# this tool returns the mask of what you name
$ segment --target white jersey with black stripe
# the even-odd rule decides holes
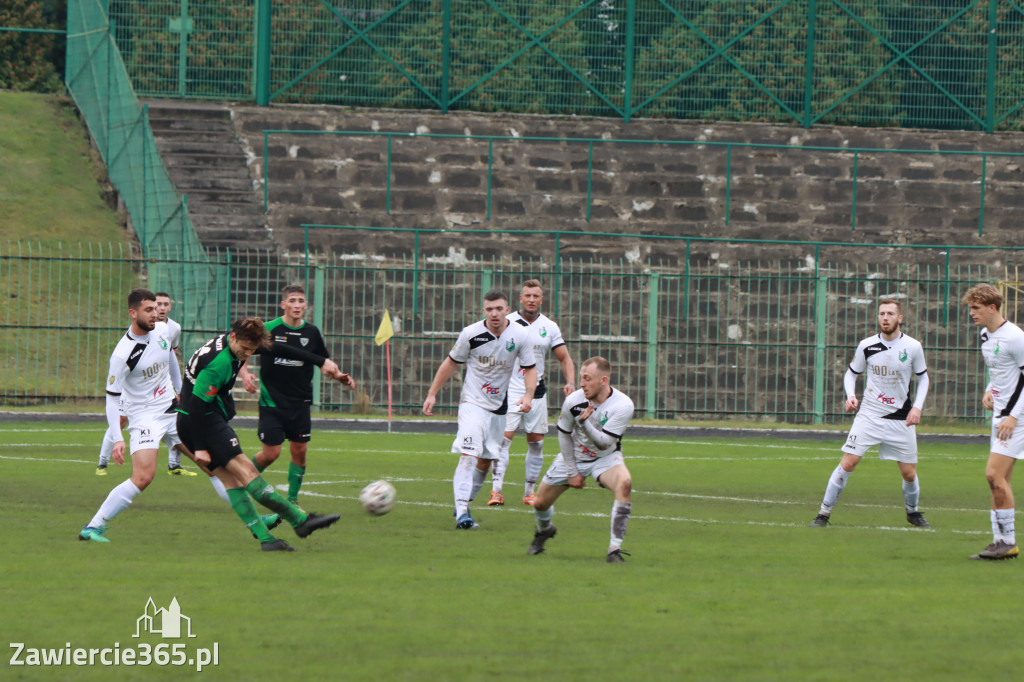
[[[460,402],[473,404],[497,414],[505,414],[508,406],[507,399],[508,388],[514,364],[518,363],[527,368],[535,365],[535,354],[532,332],[517,324],[508,323],[500,335],[496,336],[487,329],[485,321],[479,321],[463,329],[449,355],[450,359],[459,364],[466,364],[466,369]]]
[[[120,340],[112,353],[106,388],[108,394],[123,398],[129,418],[134,424],[134,415],[139,415],[165,411],[172,403],[174,392],[169,372],[170,356],[172,349],[169,327],[164,322],[156,322],[153,330],[144,336],[135,335],[129,330]]]
[[[849,367],[854,374],[866,374],[866,384],[859,412],[872,417],[897,420],[905,420],[913,404],[909,392],[912,375],[922,376],[927,370],[923,349],[919,341],[903,333],[892,341],[887,341],[879,334],[864,339],[859,343]]]
[[[1011,415],[1020,418],[1024,412],[1024,399],[1020,396],[1024,385],[1024,332],[1017,325],[1005,320],[1002,325],[993,332],[981,330],[981,350],[991,378],[986,389],[992,392],[995,417]]]
[[[612,387],[610,396],[600,404],[595,404],[593,412],[586,421],[595,420],[603,432],[615,438],[615,442],[607,448],[601,449],[590,439],[583,427],[578,424],[576,419],[590,403],[582,389],[577,389],[565,399],[557,424],[559,431],[571,435],[574,447],[573,451],[577,462],[584,463],[621,451],[621,441],[634,412],[634,404],[628,396]]]
[[[565,345],[560,328],[553,320],[540,313],[533,323],[527,321],[517,312],[512,312],[506,317],[510,322],[529,330],[534,334],[534,342],[536,350],[536,364],[538,375],[538,386],[543,378],[548,352]],[[509,388],[509,396],[517,400],[525,394],[524,370],[517,359],[515,364]]]

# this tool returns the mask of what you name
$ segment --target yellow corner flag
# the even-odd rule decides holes
[[[376,334],[375,339],[376,345],[380,346],[394,336],[394,331],[389,313],[387,309],[385,309],[383,318]]]

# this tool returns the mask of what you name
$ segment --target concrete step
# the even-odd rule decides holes
[[[241,151],[240,143],[232,141],[212,141],[204,143],[189,138],[177,139],[172,139],[156,136],[157,147],[162,156],[166,153],[182,155],[187,154],[205,155],[210,154],[222,154],[237,156]]]
[[[239,192],[250,193],[262,203],[262,196],[254,191],[251,179],[247,176],[241,177],[229,177],[219,174],[215,176],[186,172],[179,172],[179,169],[175,169],[170,172],[172,178],[178,188],[179,192],[192,194],[196,192],[210,191]]]
[[[224,169],[241,167],[246,169],[247,175],[247,157],[241,153],[228,154],[206,153],[187,153],[161,152],[161,156],[168,167],[189,166],[199,168],[217,168]]]
[[[223,119],[231,121],[231,111],[222,105],[193,101],[175,100],[143,99],[142,103],[148,105],[150,118],[204,119],[209,120]]]
[[[207,188],[188,189],[184,187],[179,187],[179,191],[188,195],[190,204],[195,208],[199,208],[193,204],[212,202],[253,206],[258,206],[262,209],[262,198],[250,189],[242,190]]]
[[[235,131],[230,119],[183,119],[175,117],[154,117],[151,110],[150,117],[150,125],[154,132],[158,131],[169,134],[186,133],[190,131],[209,133],[218,133],[234,136]]]

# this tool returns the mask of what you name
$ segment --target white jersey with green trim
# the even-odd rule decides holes
[[[540,313],[536,319],[531,323],[524,319],[517,310],[506,316],[509,321],[530,330],[534,335],[534,342],[536,350],[536,366],[538,374],[538,386],[543,378],[548,352],[565,345],[560,328],[553,320]],[[517,400],[525,394],[524,370],[516,359],[509,387],[509,397]]]
[[[859,343],[849,367],[854,374],[866,374],[867,380],[859,411],[867,416],[896,420],[905,420],[913,404],[909,393],[911,377],[923,375],[927,370],[922,345],[915,339],[901,332],[894,341],[887,341],[879,334],[864,339]]]
[[[615,438],[614,444],[603,450],[593,443],[582,426],[576,420],[590,403],[582,389],[577,389],[565,399],[557,423],[559,431],[571,435],[574,447],[574,454],[577,462],[587,463],[621,450],[621,440],[627,428],[634,411],[634,404],[628,396],[612,387],[610,396],[600,404],[595,404],[593,413],[589,416],[587,421],[596,420],[604,433]]]
[[[986,389],[992,392],[994,407],[994,416],[999,417],[1011,415],[1020,418],[1024,412],[1024,400],[1021,400],[1021,393],[1024,387],[1024,332],[1017,325],[1005,320],[1002,325],[993,332],[981,331],[981,350],[991,378]]]
[[[508,406],[507,399],[508,388],[515,362],[527,368],[535,365],[535,352],[533,344],[533,335],[528,329],[516,324],[508,323],[500,335],[496,336],[487,329],[485,321],[479,321],[463,329],[449,355],[450,359],[459,364],[466,364],[466,369],[460,402],[473,404],[497,414],[505,414]]]
[[[163,322],[156,322],[153,330],[146,335],[138,336],[129,331],[120,339],[111,356],[106,391],[109,395],[123,398],[129,418],[135,424],[134,415],[139,415],[165,411],[171,404],[174,397],[174,391],[169,372],[170,357],[172,350],[169,327]]]

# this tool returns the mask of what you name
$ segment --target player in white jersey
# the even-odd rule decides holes
[[[506,415],[506,425],[498,460],[492,472],[492,490],[488,506],[499,506],[505,504],[502,490],[504,478],[508,466],[510,446],[515,433],[520,427],[525,431],[528,450],[525,463],[525,478],[523,504],[532,505],[534,498],[534,489],[543,465],[543,442],[548,429],[547,388],[543,379],[548,352],[551,351],[560,363],[565,380],[563,392],[566,397],[575,390],[575,367],[558,325],[539,311],[543,300],[543,292],[539,280],[531,279],[522,284],[519,311],[510,313],[508,320],[534,331],[538,380],[531,411],[526,413],[511,411]],[[509,401],[513,403],[525,394],[524,371],[517,360],[509,387]]]
[[[927,529],[931,526],[918,509],[920,489],[916,468],[918,453],[916,438],[916,426],[920,421],[929,383],[923,349],[918,341],[903,333],[900,328],[903,321],[900,304],[894,300],[882,300],[878,309],[879,333],[860,341],[844,378],[846,411],[858,411],[842,450],[843,455],[839,464],[831,474],[819,513],[810,525],[815,528],[829,525],[831,513],[845,487],[850,475],[869,449],[877,444],[880,459],[897,461],[901,476],[907,521],[914,526]],[[856,380],[860,374],[866,374],[867,379],[862,402],[856,399]],[[913,403],[909,397],[910,381],[914,375],[917,381],[916,393]]]
[[[128,412],[132,476],[113,489],[92,519],[79,534],[79,539],[100,542],[109,542],[104,535],[108,524],[116,515],[128,507],[136,496],[149,485],[155,474],[157,449],[162,439],[171,448],[183,448],[176,429],[175,395],[180,389],[180,370],[171,346],[170,332],[166,324],[157,320],[156,297],[150,290],[136,288],[128,296],[129,315],[132,321],[129,331],[118,343],[111,357],[106,389],[107,394],[106,407],[108,426],[120,436],[118,406],[119,400],[123,395]],[[112,459],[119,464],[124,462],[125,442],[120,439],[113,446]],[[178,384],[172,382],[172,376],[178,376]]]
[[[458,413],[458,434],[450,451],[461,455],[453,477],[456,525],[460,529],[470,529],[477,526],[469,511],[469,504],[480,490],[492,461],[498,460],[505,415],[509,408],[508,388],[514,365],[517,361],[524,369],[525,393],[512,408],[526,413],[530,411],[537,380],[533,336],[526,328],[508,321],[509,306],[507,296],[499,291],[490,291],[484,297],[484,319],[463,329],[454,346],[438,368],[422,407],[423,415],[432,416],[438,393],[460,365],[466,365]]]
[[[537,530],[526,553],[533,555],[543,552],[547,541],[556,535],[556,528],[552,522],[554,502],[569,488],[584,488],[586,477],[591,476],[603,487],[614,493],[611,521],[610,543],[606,556],[608,563],[624,563],[622,546],[631,510],[631,475],[623,460],[621,442],[635,408],[630,398],[610,385],[611,366],[607,359],[597,356],[583,362],[580,373],[580,388],[565,399],[557,424],[560,452],[544,476],[536,495],[534,506]]]
[[[113,449],[114,443],[122,439],[121,432],[128,423],[127,414],[127,407],[122,396],[119,406],[120,416],[119,430],[115,431],[108,428],[102,441],[98,464],[96,471],[96,475],[106,475],[108,465]],[[157,310],[157,320],[167,324],[171,346],[180,367],[180,360],[179,349],[181,338],[181,325],[167,316],[173,305],[169,294],[165,292],[156,292]],[[180,466],[181,452],[172,448],[168,452],[169,456],[168,473],[172,475],[185,476],[196,476],[197,474]],[[176,393],[180,392],[181,386],[181,376],[179,372],[172,375]]]
[[[970,316],[974,325],[981,328],[981,349],[990,378],[982,400],[983,406],[993,411],[991,428],[990,451],[985,473],[992,495],[992,509],[990,513],[993,543],[970,559],[994,560],[1014,558],[1020,553],[1015,538],[1015,518],[1014,497],[1010,482],[1016,461],[1024,456],[1024,428],[1016,428],[1024,412],[1024,331],[1004,318],[1000,310],[1003,298],[999,290],[988,284],[973,286],[962,299],[969,307]]]
[[[158,320],[167,324],[170,331],[172,342],[172,350],[181,367],[181,359],[179,349],[181,342],[182,330],[180,324],[168,317],[173,305],[170,295],[166,292],[156,292]],[[196,473],[181,467],[181,453],[171,448],[168,453],[168,474],[174,476],[196,476]],[[180,372],[178,376],[172,377],[180,392]]]

